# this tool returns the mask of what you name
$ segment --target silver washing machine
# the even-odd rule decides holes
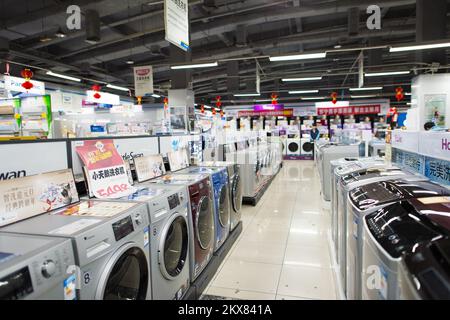
[[[152,293],[153,300],[179,300],[183,298],[189,287],[190,283],[189,233],[188,214],[189,209],[188,204],[189,199],[186,186],[164,185],[153,184],[146,186],[138,186],[138,190],[134,193],[125,198],[117,199],[119,201],[128,201],[145,203],[148,207],[150,223],[150,258]]]
[[[446,188],[428,181],[424,177],[411,175],[400,178],[402,180],[380,180],[377,182],[360,186],[353,189],[349,192],[348,199],[347,228],[347,288],[348,298],[361,299],[361,285],[362,261],[363,242],[362,240],[363,228],[362,219],[365,215],[375,211],[381,207],[385,206],[395,201],[417,197],[430,197],[440,195],[450,195],[450,191]]]
[[[345,157],[359,157],[359,145],[332,145],[325,148],[321,151],[320,164],[318,164],[322,167],[321,174],[321,184],[322,196],[325,201],[331,201],[331,188],[330,184],[331,178],[331,161]]]
[[[71,240],[64,238],[27,235],[0,232],[0,300],[72,300],[77,299],[76,285],[78,280],[74,272],[75,260]]]
[[[450,300],[450,242],[450,238],[441,238],[441,239],[417,246],[403,255],[398,274],[399,286],[399,300]]]
[[[403,253],[417,250],[421,244],[426,244],[441,239],[445,235],[449,235],[450,230],[449,209],[449,202],[448,197],[441,197],[403,200],[377,210],[363,217],[364,225],[363,239],[364,243],[362,264],[363,268],[362,279],[362,299],[367,300],[396,300],[400,298],[399,271]],[[433,287],[437,288],[438,284],[433,283]]]
[[[77,271],[81,281],[80,300],[145,300],[151,299],[151,288],[149,258],[149,223],[147,205],[141,204],[118,202],[96,201],[82,201],[79,203],[2,228],[2,232],[8,232],[32,235],[41,235],[67,238],[71,239],[75,256],[76,264],[80,267]]]

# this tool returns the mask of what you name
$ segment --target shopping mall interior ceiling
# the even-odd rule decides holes
[[[245,0],[189,0],[189,6],[192,61],[219,61],[218,67],[192,70],[192,85],[197,97],[209,101],[219,93],[224,101],[232,100],[233,96],[227,85],[227,59],[238,58],[238,83],[240,91],[250,90],[255,81],[256,56],[261,67],[261,91],[268,96],[274,91],[289,100],[289,90],[316,89],[340,90],[338,88],[357,86],[358,76],[355,62],[361,50],[329,53],[326,58],[297,61],[270,62],[267,56],[374,46],[381,45],[385,46],[415,42],[417,29],[416,0],[380,0],[376,1],[356,0]],[[164,38],[164,2],[152,0],[0,0],[0,45],[1,58],[86,79],[98,79],[121,86],[133,87],[132,65],[153,65],[155,86],[163,92],[170,88],[171,68],[173,58],[169,44]],[[410,74],[366,79],[366,84],[373,86],[382,84],[386,87],[380,95],[395,100],[395,86],[402,85],[408,90],[415,69],[429,70],[429,64],[418,58],[415,52],[390,53],[387,48],[365,51],[365,70],[374,71],[411,70]],[[87,43],[85,30],[71,31],[66,28],[67,6],[77,4],[82,8],[84,24],[86,10],[93,9],[99,13],[101,24],[100,40],[96,43]],[[374,2],[381,7],[382,29],[370,31],[366,26],[366,8]],[[323,78],[320,82],[282,83],[281,78],[320,74]],[[354,30],[349,29],[349,12],[355,7],[359,8],[359,27]],[[37,72],[36,77],[45,81],[60,81],[49,77],[43,72]],[[13,65],[12,73],[20,73],[20,66]]]

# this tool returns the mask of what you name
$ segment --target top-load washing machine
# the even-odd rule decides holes
[[[359,145],[330,145],[321,151],[320,160],[320,166],[322,166],[321,174],[321,178],[322,196],[325,201],[331,201],[331,188],[330,184],[331,178],[331,161],[345,157],[359,157]]]
[[[117,199],[117,201],[125,201],[146,203],[148,209],[150,222],[150,258],[151,274],[152,296],[153,300],[179,300],[184,297],[190,285],[190,267],[189,246],[190,242],[188,217],[189,215],[189,208],[187,190],[186,186],[180,185],[171,185],[149,184],[147,185],[139,185],[137,191],[127,197]]]
[[[398,273],[402,258],[402,254],[408,251],[416,252],[420,245],[436,241],[449,235],[450,229],[450,201],[448,197],[438,197],[418,198],[399,201],[385,207],[380,208],[364,217],[364,236],[362,286],[362,297],[366,300],[397,300],[400,296],[400,290],[398,278]],[[429,272],[428,274],[421,274],[426,277],[430,285],[437,289],[439,284],[434,282]],[[442,251],[436,251],[431,254],[441,255]],[[448,273],[448,265],[445,265],[446,270]],[[448,252],[446,252],[447,258],[448,262]],[[433,271],[429,269],[425,271]]]
[[[408,250],[402,257],[398,275],[399,287],[399,300],[450,300],[450,238],[441,238],[441,239],[416,246],[412,250]]]
[[[395,201],[419,197],[429,197],[445,195],[450,195],[450,191],[446,188],[434,183],[427,181],[425,177],[410,175],[394,180],[381,180],[368,184],[362,185],[352,189],[348,194],[347,231],[347,275],[352,275],[347,278],[349,286],[348,293],[350,297],[354,296],[361,298],[361,284],[359,282],[362,278],[354,276],[362,274],[362,262],[363,242],[362,240],[364,228],[362,221],[364,216]]]
[[[148,181],[152,184],[156,183],[163,185],[182,185],[188,188],[190,204],[190,214],[188,219],[191,239],[190,244],[190,279],[192,284],[206,267],[211,259],[214,250],[215,226],[213,195],[211,182],[209,174],[174,174]]]
[[[0,232],[0,300],[73,300],[77,298],[76,286],[77,282],[76,274],[73,273],[76,265],[71,241],[66,238],[26,235]]]
[[[232,231],[238,225],[241,220],[242,196],[242,183],[240,169],[240,165],[232,162],[214,161],[216,162],[202,162],[198,164],[198,166],[209,167],[227,167],[228,173],[228,182],[230,193],[230,202],[231,206],[230,211],[230,230]]]
[[[22,221],[3,228],[2,232],[14,233],[30,235],[43,235],[70,239],[74,250],[78,276],[81,280],[79,296],[81,300],[142,300],[151,299],[150,271],[149,262],[149,226],[148,211],[146,205],[133,203],[119,202],[93,201],[89,200]]]
[[[190,167],[180,171],[179,174],[190,174],[203,173],[210,174],[213,187],[214,199],[215,221],[215,235],[214,250],[215,252],[221,247],[228,237],[230,230],[230,198],[228,182],[228,172],[226,167],[208,167],[196,166],[194,167]]]

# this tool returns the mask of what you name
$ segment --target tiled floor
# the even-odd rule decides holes
[[[329,211],[325,208],[320,195],[320,183],[312,161],[285,161],[284,166],[256,207],[244,206],[243,213],[244,230],[225,259],[205,294],[242,299],[295,299],[336,299],[336,292],[329,251],[328,236],[330,225]]]

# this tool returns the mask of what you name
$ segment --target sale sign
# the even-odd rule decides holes
[[[118,152],[114,144],[113,140],[108,139],[106,140],[91,140],[78,142],[76,146],[76,151],[86,168],[91,193],[97,198],[102,199],[112,199],[126,196],[134,192],[134,188],[130,184],[125,164],[122,157]]]

